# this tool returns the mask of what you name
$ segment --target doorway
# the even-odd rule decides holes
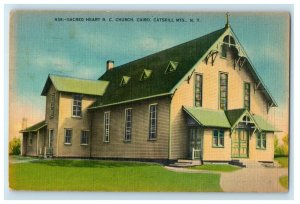
[[[235,130],[231,137],[232,145],[232,158],[248,158],[249,156],[249,130],[247,129],[235,129]]]

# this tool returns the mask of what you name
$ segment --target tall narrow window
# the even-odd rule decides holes
[[[72,136],[72,129],[65,129],[65,144],[71,144]]]
[[[130,108],[126,109],[125,110],[125,135],[124,140],[127,141],[131,141],[132,129],[132,109]]]
[[[49,142],[48,145],[50,149],[53,145],[54,135],[54,129],[49,129],[49,139],[48,137]]]
[[[149,122],[149,140],[155,140],[157,137],[157,106],[155,103],[154,105],[150,105]]]
[[[75,94],[74,96],[73,94],[73,116],[77,117],[81,117],[82,113],[82,95]]]
[[[220,86],[220,109],[227,110],[228,100],[228,74],[226,73],[220,73],[220,84],[219,82]]]
[[[88,145],[88,141],[89,131],[83,130],[81,133],[81,145]]]
[[[29,140],[28,138],[29,142],[29,146],[32,146],[33,142],[33,138],[32,133],[29,133]]]
[[[216,129],[214,130],[213,131],[213,147],[224,147],[224,130]]]
[[[244,86],[244,108],[248,110],[250,110],[250,83],[245,83]]]
[[[50,103],[50,117],[54,117],[55,103],[55,93],[53,93],[51,94]]]
[[[201,107],[202,105],[202,75],[198,74],[195,74],[195,106],[197,107]]]
[[[109,135],[110,131],[110,112],[105,112],[104,115],[104,136],[103,141],[105,142],[109,142],[109,141],[110,137],[109,139],[110,133]]]
[[[256,148],[259,149],[266,149],[266,133],[264,132],[260,132],[262,133],[257,133],[256,142]]]
[[[227,56],[228,45],[224,44],[222,45],[221,46],[221,57],[226,58]]]

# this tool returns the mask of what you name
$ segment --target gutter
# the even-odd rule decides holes
[[[164,93],[150,96],[146,97],[138,98],[136,99],[123,101],[119,102],[113,103],[102,105],[97,106],[95,107],[91,107],[87,109],[95,109],[111,106],[116,105],[123,104],[131,102],[134,102],[147,99],[159,97],[163,96],[172,95],[172,93],[170,92],[166,92],[168,93]]]

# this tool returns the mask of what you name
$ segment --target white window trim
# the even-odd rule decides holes
[[[82,108],[83,104],[83,95],[81,94],[74,94],[72,95],[73,99],[72,97],[72,103],[71,112],[72,118],[79,118],[79,119],[83,117],[83,112]],[[81,111],[81,115],[80,116],[72,114],[74,113],[74,100],[75,102],[74,97],[76,95],[82,96],[81,97],[81,105],[80,109],[81,107],[80,113]]]
[[[260,132],[256,133],[259,134],[261,138],[259,139],[261,140],[258,140],[258,135],[256,135],[256,149],[259,150],[266,150],[267,148],[267,133],[265,132]],[[263,140],[262,135],[264,135],[266,143],[266,145],[264,148],[262,144],[263,144]],[[260,144],[261,145],[257,146],[257,141],[261,141],[260,142]]]
[[[212,140],[212,147],[215,148],[224,148],[225,146],[225,130],[223,129],[213,129],[212,136],[213,137]],[[214,132],[215,130],[218,131],[217,145],[214,144]],[[223,131],[223,145],[221,145],[220,132]]]
[[[103,142],[105,143],[109,143],[110,141],[110,111],[106,111],[105,113],[104,111],[104,116],[103,125],[104,129],[103,127],[104,132],[103,137]],[[106,119],[105,121],[106,117],[105,119],[106,114],[108,114],[108,124],[106,124]],[[108,129],[105,128],[109,127],[108,128]],[[108,140],[105,139],[108,138]]]
[[[151,103],[153,104],[149,104],[148,111],[148,126],[149,124],[148,133],[148,141],[156,141],[157,139],[157,132],[158,134],[157,127],[157,119],[158,119],[157,115],[158,111],[157,112],[158,108],[158,103]],[[155,133],[156,137],[154,138],[150,138],[151,120],[151,106],[156,106],[156,122]]]
[[[193,92],[194,92],[193,97],[194,97],[193,100],[193,104],[194,102],[193,106],[196,107],[203,107],[203,89],[204,91],[203,87],[204,83],[203,82],[203,73],[197,72],[192,73],[194,74],[193,81],[194,79]],[[200,75],[201,77],[201,104],[200,106],[196,106],[196,79],[197,75]]]
[[[73,130],[72,128],[65,128],[64,131],[64,144],[67,145],[71,145],[72,144],[72,140]],[[66,142],[66,132],[67,130],[71,130],[71,136],[70,143]]]
[[[80,141],[80,145],[83,146],[88,146],[89,144],[89,142],[90,130],[87,130],[83,129],[82,131],[81,129]],[[87,143],[82,143],[82,133],[84,132],[88,132],[87,139]]]
[[[50,148],[51,147],[50,144],[50,137],[51,133],[50,135],[51,131],[53,131],[53,135],[52,135],[54,138],[54,130],[52,127],[50,130],[49,128],[48,137],[48,147]],[[52,139],[54,139],[53,137]]]
[[[130,142],[132,138],[132,108],[127,108],[126,107],[125,112],[124,116],[125,114],[124,123],[124,142]],[[131,119],[130,124],[131,122],[130,133],[130,139],[126,139],[127,127],[127,114],[126,116],[127,110],[131,110]]]

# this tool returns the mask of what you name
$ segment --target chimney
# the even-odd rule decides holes
[[[22,118],[22,130],[25,130],[27,127],[27,118]]]
[[[106,71],[110,70],[114,68],[114,61],[110,60],[109,59],[106,63]]]

